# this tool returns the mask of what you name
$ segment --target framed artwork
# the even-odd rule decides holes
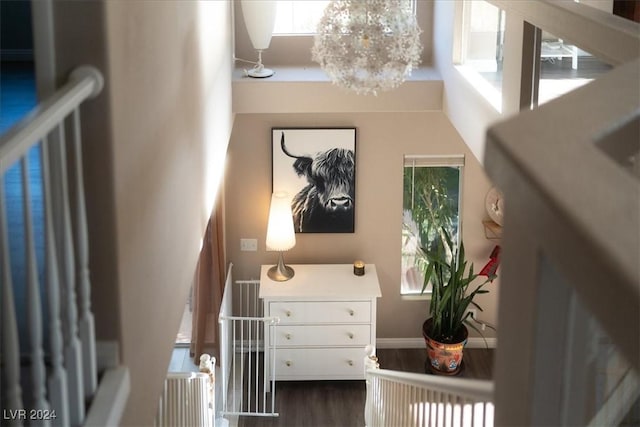
[[[272,128],[272,191],[286,191],[292,198],[292,209],[295,231],[299,233],[354,233],[355,204],[356,128]]]

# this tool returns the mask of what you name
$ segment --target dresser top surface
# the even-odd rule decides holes
[[[280,299],[285,298],[298,299],[313,298],[324,299],[328,298],[345,299],[359,299],[380,297],[381,295],[375,264],[366,264],[364,276],[356,276],[353,272],[353,264],[290,264],[295,273],[293,278],[284,282],[277,282],[270,279],[266,274],[273,265],[262,265],[260,280],[260,298],[269,299]]]

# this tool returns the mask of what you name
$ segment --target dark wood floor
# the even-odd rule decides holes
[[[276,386],[276,407],[279,417],[240,417],[238,425],[242,427],[336,427],[364,426],[365,385],[363,381],[279,381]],[[381,368],[420,373],[425,373],[426,350],[422,349],[379,349],[377,353]],[[494,349],[465,349],[463,367],[460,377],[483,379],[492,379]]]

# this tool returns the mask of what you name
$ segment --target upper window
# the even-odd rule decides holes
[[[316,29],[319,22],[322,17],[325,7],[331,2],[328,0],[306,0],[302,1],[290,0],[279,0],[277,3],[276,20],[273,34],[277,36],[292,35],[312,35],[316,33]],[[416,0],[405,0],[411,3],[411,7],[415,14]]]
[[[458,40],[459,46],[456,62],[460,65],[459,70],[488,101],[500,112],[502,107],[502,74],[504,55],[505,12],[485,1],[464,1],[462,8],[462,37]]]
[[[406,156],[404,161],[403,200],[402,254],[401,269],[401,295],[418,295],[422,292],[424,281],[424,258],[420,255],[436,249],[438,240],[443,236],[443,229],[448,232],[454,245],[458,245],[461,227],[460,218],[462,173],[464,162],[464,156]],[[424,292],[430,293],[432,288],[428,285]],[[455,250],[455,246],[446,251],[452,254]]]
[[[330,0],[308,0],[302,1],[280,0],[277,4],[276,19],[274,31],[273,35],[297,35],[314,34],[318,23],[323,15],[324,9]]]

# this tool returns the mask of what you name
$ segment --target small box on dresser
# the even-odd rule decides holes
[[[366,274],[362,276],[353,275],[353,264],[307,264],[303,265],[291,265],[296,275],[286,282],[275,282],[267,277],[268,265],[262,265],[260,283],[260,296],[264,303],[264,316],[277,316],[280,320],[273,336],[267,336],[267,347],[276,346],[275,380],[347,380],[364,379],[363,359],[365,345],[370,344],[375,345],[376,335],[376,303],[381,294],[375,264],[366,264]],[[272,366],[271,361],[266,366]]]

